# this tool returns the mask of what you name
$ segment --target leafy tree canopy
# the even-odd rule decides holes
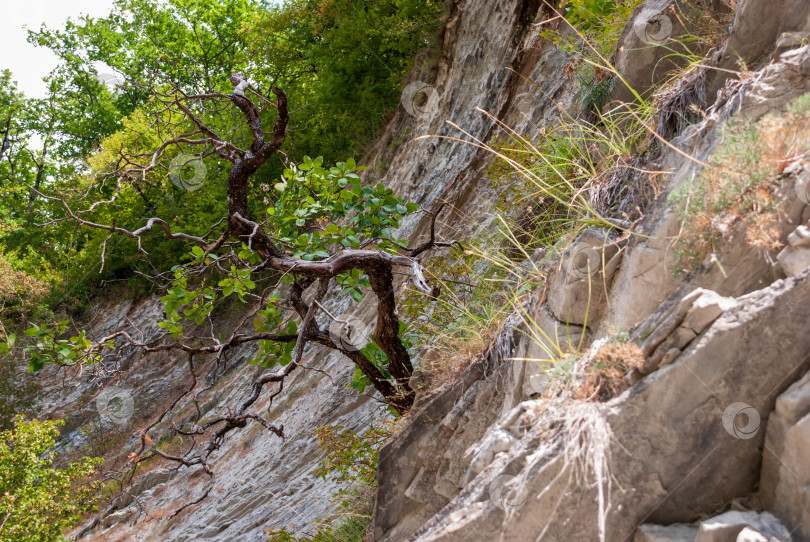
[[[4,72],[0,94],[0,129],[10,136],[0,159],[0,209],[4,210],[0,232],[0,248],[12,265],[60,287],[53,303],[81,296],[90,283],[154,270],[142,261],[134,244],[114,240],[102,273],[98,255],[106,235],[64,223],[36,227],[65,215],[60,205],[39,195],[59,193],[75,202],[109,198],[116,188],[107,174],[118,169],[114,156],[124,147],[146,148],[165,135],[148,123],[159,106],[150,95],[150,88],[182,88],[186,93],[229,92],[229,75],[245,72],[253,87],[266,96],[273,85],[284,88],[290,97],[291,120],[284,151],[293,163],[305,155],[321,156],[330,164],[360,155],[397,106],[401,83],[421,50],[428,47],[444,14],[439,0],[291,0],[281,5],[253,0],[117,0],[109,16],[96,19],[85,17],[70,21],[62,28],[40,28],[30,33],[30,42],[54,51],[62,62],[48,77],[48,97],[38,100],[25,97],[14,88],[12,73]],[[224,213],[222,183],[207,183],[192,196],[173,185],[165,172],[134,184],[134,192],[122,195],[116,206],[107,208],[105,219],[129,228],[146,215],[170,216],[184,230],[198,232]],[[145,240],[145,249],[155,256],[153,262],[173,262],[186,251],[180,243]],[[270,161],[252,179],[255,184],[275,185],[286,167],[279,161]],[[206,117],[213,129],[229,132],[238,121],[232,112]],[[270,124],[274,110],[263,106],[263,122]],[[209,165],[208,178],[223,174],[215,165]]]

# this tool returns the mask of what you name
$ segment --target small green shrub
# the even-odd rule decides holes
[[[571,25],[575,27],[592,40],[602,54],[611,54],[612,50],[633,10],[640,4],[642,0],[568,0],[562,9],[562,13]],[[572,39],[565,43],[569,49],[573,50],[576,46]]]
[[[101,462],[100,458],[86,458],[59,468],[55,468],[56,453],[52,451],[59,433],[58,428],[63,421],[27,422],[19,415],[15,421],[14,429],[0,433],[0,542],[47,542],[64,540],[63,533],[72,528],[80,519],[83,513],[95,510],[96,486],[79,483],[90,476]]]

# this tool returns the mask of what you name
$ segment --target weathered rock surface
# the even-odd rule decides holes
[[[638,527],[641,523],[687,523],[723,510],[734,499],[751,496],[759,484],[765,430],[781,393],[810,369],[810,337],[804,330],[809,313],[810,270],[797,270],[790,279],[774,266],[777,254],[752,251],[744,241],[746,224],[739,223],[715,256],[717,265],[709,261],[698,271],[682,278],[672,275],[672,242],[680,228],[679,218],[661,196],[637,230],[647,236],[629,240],[607,289],[603,310],[593,323],[598,338],[626,330],[643,342],[647,363],[631,389],[603,405],[535,399],[544,389],[549,367],[528,368],[555,341],[532,339],[529,322],[511,322],[501,333],[520,328],[510,352],[477,360],[463,379],[428,403],[383,451],[374,524],[375,541],[527,540],[641,540],[672,537],[688,540],[781,540],[787,532],[779,519],[792,529],[807,521],[807,481],[798,476],[779,494],[783,478],[770,467],[771,491],[781,496],[772,509],[779,520],[767,514],[730,512],[714,518],[714,522],[672,528]],[[810,90],[810,47],[792,49],[720,98],[703,122],[685,131],[676,141],[682,150],[704,162],[716,144],[717,126],[736,114],[755,120]],[[540,297],[525,311],[540,316],[542,335],[562,322],[583,324],[584,305],[577,289],[579,264],[567,265],[564,257],[547,302]],[[801,166],[786,168],[778,231],[783,243],[807,218],[807,202],[792,189],[801,181]],[[803,419],[791,420],[779,436],[779,459],[793,465],[808,448]],[[664,194],[695,177],[700,165],[679,153],[667,152],[659,165],[672,173]],[[509,431],[514,419],[531,410],[534,422],[520,431]],[[448,450],[438,463],[425,450]],[[566,260],[575,262],[576,242]],[[419,493],[401,489],[419,483]]]
[[[791,534],[785,526],[775,517],[768,513],[759,513],[751,511],[730,511],[702,521],[694,525],[675,524],[668,526],[662,526],[649,524],[641,525],[636,532],[635,542],[791,542]]]
[[[317,479],[311,474],[317,463],[317,441],[312,432],[320,426],[335,423],[351,428],[360,428],[383,415],[382,407],[368,396],[358,396],[348,385],[355,368],[346,360],[309,351],[305,358],[329,373],[330,377],[304,370],[289,382],[287,404],[277,405],[268,415],[283,425],[290,438],[286,442],[254,425],[233,433],[210,463],[217,476],[211,482],[199,469],[166,465],[153,469],[148,462],[128,489],[101,516],[97,524],[86,526],[78,532],[84,540],[122,541],[137,540],[265,540],[264,531],[270,526],[286,526],[291,529],[309,529],[314,521],[331,512],[330,498],[335,490],[334,482]],[[133,349],[122,358],[122,365],[135,370],[118,384],[106,387],[133,398],[132,427],[120,427],[101,420],[103,432],[114,435],[122,434],[125,448],[138,441],[137,428],[157,413],[160,406],[186,389],[190,378],[183,361],[166,354],[143,356]],[[156,297],[135,304],[100,305],[96,310],[96,324],[88,332],[100,335],[116,328],[143,330],[146,341],[161,331],[155,324],[162,316],[162,306]],[[244,365],[251,352],[247,349],[238,349],[226,361],[229,367],[219,390],[204,398],[201,408],[204,413],[224,410],[244,396],[258,368]],[[94,397],[99,395],[98,388],[87,379],[75,377],[57,381],[47,380],[53,404],[69,414],[72,401],[83,405],[81,398],[89,396],[90,400],[83,409],[85,419],[98,419]],[[88,436],[79,427],[69,433],[62,445],[78,448],[88,445]],[[173,517],[174,511],[200,497],[210,486],[211,492],[207,499]],[[149,434],[158,441],[162,430],[160,426]],[[260,411],[267,411],[267,402],[258,404]],[[331,307],[338,314],[342,307]]]
[[[667,313],[663,319],[642,344],[642,351],[647,358],[644,364],[636,370],[642,374],[649,374],[660,367],[670,363],[700,334],[713,322],[726,311],[736,306],[736,300],[719,296],[716,292],[699,288],[684,297],[676,306]]]
[[[793,529],[806,539],[810,539],[810,468],[807,463],[810,456],[810,373],[796,382],[777,399],[775,411],[768,423],[758,497],[761,507],[771,509]]]
[[[616,81],[611,97],[615,101],[628,103],[636,100],[636,93],[645,99],[649,99],[650,90],[665,79],[671,71],[685,65],[685,58],[678,56],[686,53],[701,54],[700,45],[692,44],[688,50],[683,44],[683,36],[697,33],[695,27],[700,24],[696,16],[699,12],[690,8],[689,4],[672,0],[647,0],[639,5],[632,14],[619,39],[614,65],[625,81]],[[706,2],[702,6],[713,11],[727,12],[727,8],[720,2]],[[700,13],[701,17],[706,17],[706,13]]]
[[[778,281],[769,287],[738,298],[736,305],[722,314],[699,340],[695,341],[675,363],[649,375],[633,389],[601,407],[593,406],[577,423],[588,425],[591,436],[608,430],[611,445],[594,440],[581,443],[593,454],[603,445],[612,476],[611,511],[605,518],[605,540],[619,540],[632,535],[641,520],[666,523],[690,521],[732,499],[752,492],[759,478],[760,449],[764,436],[760,423],[767,419],[788,378],[804,372],[810,367],[810,336],[800,332],[810,311],[804,300],[810,293],[810,271],[795,278]],[[576,424],[557,408],[549,408],[522,438],[505,439],[497,453],[485,455],[492,462],[475,477],[447,505],[412,536],[412,540],[462,540],[470,538],[535,539],[543,532],[557,540],[599,540],[599,504],[595,499],[594,484],[606,482],[607,473],[594,470],[601,458],[567,458],[566,449],[577,445],[563,429]],[[503,475],[519,478],[527,497],[517,506],[499,507],[488,490]],[[381,493],[403,482],[408,473],[401,470],[382,468]],[[453,439],[442,445],[429,434],[424,434],[412,444],[422,449],[455,449]],[[388,454],[398,453],[397,465],[413,456],[406,442],[394,441],[389,445]],[[390,532],[374,532],[380,540],[403,540],[402,526],[420,523],[404,521]],[[735,416],[749,407],[754,417],[742,429],[735,425]],[[775,330],[770,324],[778,314],[792,314],[796,319]],[[417,516],[424,506],[437,506],[435,499],[413,508]],[[491,440],[487,433],[478,439],[485,448]],[[449,398],[441,397],[431,406],[436,408]],[[502,423],[490,430],[503,433]],[[576,516],[559,512],[576,509]],[[469,388],[486,383],[468,383]],[[455,439],[467,439],[463,432]]]
[[[701,522],[695,542],[724,542],[728,541],[741,542],[745,540],[790,541],[790,532],[773,515],[765,513],[730,511]]]
[[[810,29],[810,5],[802,0],[743,0],[737,7],[731,26],[730,37],[715,55],[715,61],[721,69],[736,70],[741,65],[753,65],[759,60],[771,53],[776,47],[783,48],[797,42],[802,45],[801,40],[789,39],[788,36],[805,33]],[[714,96],[730,75],[719,70],[710,73],[707,87],[709,96]]]
[[[662,526],[650,524],[644,524],[638,528],[635,535],[634,542],[694,542],[698,529],[699,528],[688,525],[678,524],[667,526]]]
[[[613,232],[606,230],[587,229],[578,236],[561,260],[563,268],[553,276],[549,289],[549,308],[556,320],[564,323],[582,326],[598,320],[603,310],[607,295],[607,289],[612,282],[613,274],[621,261],[621,243],[616,240]]]
[[[810,227],[803,225],[796,228],[788,237],[788,245],[778,254],[777,259],[782,270],[787,276],[794,276],[810,266]]]

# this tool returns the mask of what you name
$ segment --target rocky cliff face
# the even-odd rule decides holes
[[[630,237],[599,230],[585,231],[560,254],[544,290],[536,292],[503,325],[491,349],[476,358],[461,378],[425,400],[382,451],[374,517],[373,540],[762,540],[810,537],[810,385],[805,374],[810,367],[808,237],[804,224],[810,216],[805,187],[810,176],[803,154],[784,166],[775,228],[786,249],[754,250],[746,242],[746,224],[739,224],[712,262],[684,276],[673,276],[674,240],[684,224],[666,196],[695,179],[722,137],[719,129],[730,117],[756,120],[810,91],[810,51],[801,37],[810,30],[810,9],[802,2],[741,1],[725,44],[708,58],[697,79],[706,117],[680,134],[648,168],[667,172],[661,189]],[[575,109],[570,59],[531,22],[554,18],[551,10],[535,0],[458,0],[452,3],[426,105],[406,102],[368,162],[388,164],[381,179],[404,197],[434,211],[442,201],[453,202],[453,216],[440,226],[445,238],[468,238],[488,232],[497,194],[486,174],[493,157],[480,147],[437,135],[489,141],[503,134],[484,110],[519,133],[531,133]],[[354,368],[343,358],[311,349],[304,363],[319,370],[300,371],[287,391],[287,400],[267,414],[285,427],[286,441],[250,425],[232,434],[211,462],[216,476],[166,463],[136,476],[132,486],[99,521],[75,533],[84,540],[262,540],[265,527],[278,525],[302,532],[328,513],[335,484],[312,477],[318,454],[314,429],[334,422],[356,429],[385,414],[376,399],[347,388]],[[116,393],[124,412],[101,416],[102,431],[125,419],[133,430],[120,446],[132,445],[160,407],[191,384],[185,360],[159,354],[147,356],[131,351],[119,361],[126,374],[100,394],[83,375],[43,375],[49,398],[44,410],[63,416],[82,408],[88,419]],[[543,342],[561,335],[583,337],[586,343],[576,367],[583,371],[600,347],[621,331],[640,344],[644,359],[628,377],[627,391],[604,403],[548,395],[549,366],[525,361],[542,358]],[[648,0],[637,10],[624,33],[616,62],[628,83],[642,89],[652,84],[651,72],[666,53],[652,46],[640,47],[638,29],[673,3]],[[135,303],[113,300],[98,304],[91,328],[94,335],[124,327],[154,335],[162,306],[154,297]],[[205,413],[225,409],[247,392],[247,382],[259,369],[245,365],[248,349],[231,354],[224,367],[201,366],[198,374],[225,374],[201,399]],[[599,287],[594,290],[575,262],[582,251],[597,253]],[[728,84],[729,68],[741,59],[758,69]],[[402,225],[413,240],[426,233],[429,222],[425,217]],[[80,447],[89,441],[88,432],[75,427],[65,446]],[[164,419],[149,432],[154,439],[170,426]],[[333,314],[345,313],[349,304],[328,307]],[[362,317],[373,309],[364,302],[355,315]],[[181,418],[188,404],[174,409]],[[407,142],[393,145],[406,132]]]
[[[315,478],[311,473],[317,465],[318,446],[314,430],[332,422],[351,428],[363,428],[384,411],[380,403],[366,396],[359,396],[349,385],[355,368],[346,360],[309,351],[306,359],[322,372],[304,371],[292,381],[284,401],[268,411],[266,402],[258,407],[270,418],[283,425],[290,438],[286,441],[252,426],[242,429],[216,454],[213,480],[197,469],[177,468],[177,464],[152,462],[136,473],[132,486],[103,513],[100,522],[87,525],[75,534],[84,540],[265,540],[264,529],[277,525],[304,530],[331,511],[330,498],[335,491],[335,484]],[[45,374],[47,405],[57,416],[87,419],[90,423],[74,429],[64,440],[68,449],[94,445],[98,441],[119,446],[128,453],[136,450],[140,431],[154,422],[161,411],[193,384],[186,360],[168,355],[143,355],[131,350],[121,360],[124,377],[110,383],[101,391],[86,377],[59,378]],[[162,318],[163,307],[158,298],[148,298],[136,303],[107,301],[95,309],[92,332],[100,335],[114,329],[141,330],[146,340],[162,331],[154,324]],[[246,364],[251,352],[245,348],[231,355],[219,372],[227,373],[210,391],[199,395],[201,413],[224,411],[248,393],[252,379],[260,369]],[[147,432],[158,441],[172,425],[165,419]],[[192,412],[192,405],[180,403],[173,411],[179,421]],[[196,368],[199,376],[212,375],[212,365],[205,364]],[[174,516],[177,511],[208,493],[202,505],[190,506]],[[117,444],[110,441],[110,434],[124,437]],[[331,307],[337,312],[346,307]]]
[[[382,451],[374,528],[374,540],[614,540],[618,541],[805,540],[810,535],[807,464],[810,441],[804,425],[810,422],[805,374],[810,366],[810,347],[804,329],[808,280],[804,224],[809,217],[805,157],[792,156],[783,169],[773,232],[785,249],[755,250],[745,239],[751,225],[732,223],[728,241],[703,267],[687,275],[674,276],[675,242],[685,224],[667,196],[697,178],[724,136],[720,128],[730,119],[753,123],[810,91],[810,51],[797,36],[807,36],[807,7],[745,0],[739,5],[726,43],[707,60],[696,95],[715,96],[703,121],[688,128],[668,145],[652,169],[667,172],[666,182],[646,215],[626,244],[611,242],[610,232],[585,231],[562,256],[547,289],[536,294],[525,306],[526,317],[505,322],[495,348],[478,358],[463,377],[432,400]],[[627,377],[628,390],[603,404],[544,395],[551,367],[530,361],[543,359],[543,343],[571,326],[577,334],[589,333],[594,346],[576,362],[584,369],[617,332],[628,332],[641,346],[644,361]],[[672,2],[645,2],[634,14],[624,34],[616,63],[632,86],[643,89],[650,85],[650,69],[663,55],[640,45],[635,26],[649,19],[649,10],[664,14]],[[762,66],[740,82],[713,68],[741,61]],[[596,285],[584,279],[576,255],[595,251]],[[741,42],[741,35],[755,35],[759,46]]]
[[[312,476],[319,455],[314,429],[334,423],[357,429],[386,414],[379,402],[348,387],[355,369],[339,356],[313,351],[305,361],[323,372],[303,372],[291,382],[283,408],[273,408],[274,422],[284,424],[287,442],[251,426],[233,434],[213,459],[216,476],[212,481],[198,471],[165,464],[135,478],[134,486],[105,513],[99,523],[86,526],[77,533],[83,540],[263,540],[266,527],[277,526],[304,533],[330,512],[335,485]],[[459,134],[444,123],[449,118],[477,137],[488,139],[495,131],[494,123],[475,109],[492,111],[517,128],[555,118],[560,113],[557,102],[571,100],[558,73],[567,60],[558,51],[537,49],[538,34],[529,24],[538,11],[538,4],[530,1],[452,3],[431,88],[437,93],[426,108],[402,107],[369,163],[385,159],[390,163],[381,180],[405,198],[431,209],[443,201],[455,201],[456,216],[482,217],[491,209],[495,194],[482,172],[491,160],[487,153],[469,144],[434,138],[413,141],[420,135]],[[191,384],[185,360],[163,355],[144,356],[134,351],[125,354],[120,366],[128,371],[123,379],[108,383],[109,392],[97,392],[88,379],[73,374],[69,380],[42,375],[50,397],[42,411],[98,419],[96,411],[107,395],[132,399],[134,414],[121,419],[132,422],[127,445],[134,446],[138,439],[137,430],[146,426],[162,405]],[[115,329],[145,330],[145,340],[161,331],[154,325],[163,310],[156,297],[133,304],[111,300],[100,302],[93,315],[93,336]],[[244,365],[250,353],[244,349],[227,359],[227,373],[202,405],[205,413],[225,409],[248,392],[248,382],[259,369]],[[489,226],[488,221],[451,219],[442,234],[466,239]],[[70,433],[66,440],[75,449],[88,444],[86,424]],[[416,239],[426,229],[427,221],[405,223],[402,230]],[[506,68],[512,68],[524,75],[542,76],[538,88]],[[207,499],[172,516],[177,509],[208,492]],[[391,153],[391,139],[409,133],[408,140]],[[169,425],[165,420],[148,434],[157,439]],[[102,429],[120,431],[108,418],[101,416]],[[363,304],[354,314],[362,319],[374,309]],[[328,309],[334,314],[343,314],[349,303]],[[202,376],[209,366],[197,370]]]

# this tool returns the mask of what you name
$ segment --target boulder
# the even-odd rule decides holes
[[[788,245],[779,252],[777,260],[782,271],[788,276],[794,276],[810,266],[810,225],[805,224],[796,228],[788,237]]]
[[[648,374],[673,362],[689,344],[727,310],[736,306],[736,301],[732,298],[724,297],[710,290],[699,288],[686,295],[668,311],[642,344],[642,351],[647,358],[644,364],[637,369],[640,374]]]
[[[757,504],[765,509],[772,509],[774,505],[774,499],[776,488],[780,481],[780,472],[784,458],[784,444],[788,431],[804,417],[810,413],[810,372],[796,382],[777,398],[774,412],[768,420],[759,490],[757,496]],[[792,473],[787,473],[790,478]]]
[[[681,24],[689,18],[682,12],[680,3],[673,0],[646,0],[635,9],[619,39],[614,64],[617,70],[627,84],[617,81],[612,91],[612,100],[628,103],[635,101],[635,94],[631,89],[643,97],[647,97],[648,91],[663,80],[671,70],[685,65],[685,59],[672,53],[686,53],[683,45],[677,42],[678,38],[690,32]]]
[[[636,526],[642,521],[665,524],[693,522],[708,510],[718,510],[732,499],[751,494],[759,479],[761,452],[767,420],[778,397],[793,379],[807,371],[810,335],[805,332],[810,315],[810,269],[796,277],[778,281],[765,289],[742,296],[696,339],[692,341],[674,363],[644,378],[633,389],[603,404],[569,402],[557,409],[552,402],[525,434],[511,432],[510,449],[492,455],[492,462],[459,485],[458,493],[429,515],[420,515],[424,525],[414,533],[417,521],[403,521],[394,530],[375,519],[375,540],[449,541],[477,539],[534,540],[545,530],[548,540],[622,540],[636,536]],[[769,515],[718,516],[702,527],[706,537],[734,531],[732,541],[748,526],[767,536],[780,536],[781,532]],[[436,453],[417,460],[399,435],[388,444],[380,473],[381,487],[390,494],[404,474],[384,466],[395,456],[397,463],[435,461]],[[507,428],[501,424],[491,424],[483,435],[472,438],[481,427],[456,426],[445,442],[430,449],[453,449],[452,443],[489,442],[487,435]],[[508,475],[511,488],[521,490],[520,506],[505,508],[493,500],[489,487]],[[611,469],[610,506],[601,529],[598,490],[608,479],[598,468]],[[734,424],[739,414],[748,415],[746,428]],[[610,454],[609,467],[599,466],[601,454]],[[503,403],[491,402],[488,411],[501,411]],[[387,507],[387,522],[393,520],[391,508]],[[798,433],[795,449],[800,451]],[[484,415],[480,410],[471,419]]]
[[[611,233],[605,230],[589,229],[579,235],[566,252],[560,268],[551,282],[548,297],[548,305],[554,317],[558,320],[568,324],[593,326],[601,315],[612,279],[612,273],[617,267],[615,258],[621,258],[620,243],[612,241]]]
[[[735,542],[782,542],[777,539],[772,537],[769,537],[754,529],[750,527],[745,527],[737,536]]]
[[[775,492],[773,510],[791,526],[798,529],[804,539],[810,539],[810,461],[810,414],[807,414],[787,431],[785,436],[782,455],[780,459],[779,480]]]
[[[696,334],[700,334],[713,322],[726,311],[736,306],[736,300],[732,298],[723,297],[712,291],[708,290],[702,292],[700,296],[696,298],[684,319],[682,326],[692,331]]]
[[[769,54],[778,46],[782,49],[789,45],[788,38],[781,38],[785,34],[799,36],[810,29],[810,3],[803,0],[742,0],[736,8],[729,38],[717,53],[714,60],[721,70],[709,70],[707,78],[707,94],[713,97],[731,75],[726,70],[738,70],[741,66],[750,66]],[[796,40],[798,45],[804,45],[800,40]]]
[[[738,538],[742,535],[744,539],[761,540],[779,542],[790,542],[791,538],[790,533],[778,519],[769,513],[759,513],[752,511],[730,511],[701,522],[695,541],[693,542],[743,542]]]

